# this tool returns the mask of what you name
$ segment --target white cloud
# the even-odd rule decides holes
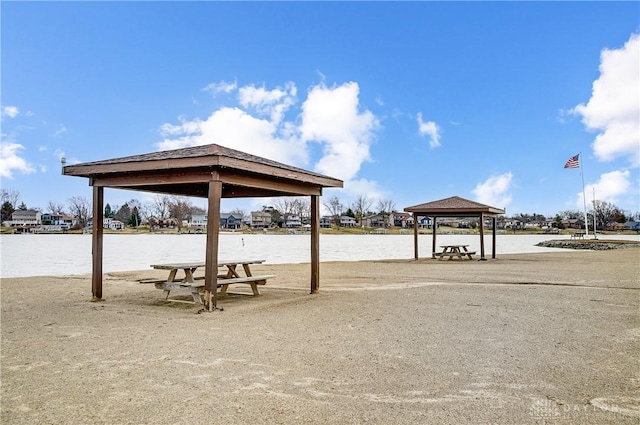
[[[485,181],[478,184],[472,192],[475,196],[475,201],[498,208],[506,208],[510,203],[512,199],[510,192],[513,176],[511,172],[508,172],[500,175],[490,177]]]
[[[353,191],[366,189],[366,193],[380,194],[375,182],[357,179],[357,175],[363,162],[370,159],[369,148],[374,139],[374,132],[379,126],[378,119],[369,111],[359,111],[359,88],[357,83],[352,82],[328,88],[323,82],[310,88],[302,105],[299,124],[284,119],[285,112],[295,105],[297,90],[294,84],[289,82],[283,87],[270,90],[249,85],[238,89],[238,107],[223,107],[216,110],[206,119],[187,120],[180,116],[180,124],[165,123],[161,126],[160,133],[166,138],[156,146],[160,149],[173,149],[213,143],[261,156],[292,165],[307,167],[314,143],[322,145],[322,157],[317,160],[314,168],[319,172],[345,181],[345,188]]]
[[[385,198],[388,194],[388,193],[380,188],[376,181],[365,179],[352,179],[344,182],[344,192],[354,198],[360,195],[365,195],[366,197],[375,201]]]
[[[19,114],[19,108],[15,106],[6,106],[2,108],[2,116],[6,116],[10,118],[14,118],[18,116]]]
[[[231,82],[221,81],[217,83],[212,83],[203,88],[202,91],[209,92],[214,98],[217,94],[222,93],[229,94],[237,88],[237,81]]]
[[[26,174],[35,172],[36,171],[25,159],[20,156],[20,151],[25,147],[17,143],[9,142],[7,143],[3,142],[0,147],[0,177],[12,179],[14,171],[18,171]]]
[[[173,138],[168,138],[158,144],[159,149],[173,149],[213,143],[261,156],[278,161],[291,164],[303,163],[307,162],[307,155],[303,145],[294,137],[279,137],[279,129],[284,134],[288,134],[286,126],[278,127],[268,120],[254,117],[239,108],[224,107],[215,111],[205,120],[184,121],[181,125],[175,126],[168,124],[163,125],[161,130],[164,135],[177,136]]]
[[[321,83],[311,88],[302,107],[302,119],[300,130],[302,140],[321,143],[323,147],[323,156],[317,163],[315,168],[321,173],[347,181],[355,178],[363,162],[370,160],[369,148],[374,139],[375,132],[379,127],[379,121],[369,110],[359,111],[359,85],[353,81],[334,87],[328,87]]]
[[[253,109],[259,114],[265,116],[270,116],[272,122],[279,123],[282,119],[285,112],[295,103],[297,90],[294,83],[288,82],[284,89],[278,88],[271,90],[266,90],[264,87],[246,86],[239,89],[239,101],[242,106],[248,109]]]
[[[600,76],[592,85],[592,95],[587,104],[578,104],[571,112],[580,116],[587,129],[599,132],[592,146],[595,154],[601,161],[609,161],[621,157],[627,157],[634,166],[640,166],[640,94],[640,34],[633,34],[621,49],[606,49],[601,52]]]
[[[440,139],[440,128],[435,122],[431,121],[423,121],[422,113],[418,113],[417,118],[419,135],[424,136],[429,136],[429,144],[431,149],[441,146]]]
[[[619,203],[620,198],[625,197],[629,194],[631,190],[630,174],[629,170],[617,170],[608,173],[602,174],[596,183],[585,185],[584,190],[587,202],[587,206],[591,205],[595,188],[595,198],[600,201],[605,201],[609,203],[615,204]],[[584,208],[583,193],[581,192],[576,195],[576,206],[581,210]]]

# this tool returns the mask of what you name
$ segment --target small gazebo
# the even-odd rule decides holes
[[[63,174],[88,178],[93,190],[92,270],[92,291],[94,300],[102,300],[103,227],[104,188],[114,188],[184,196],[208,198],[207,220],[211,225],[207,227],[205,267],[205,307],[210,311],[216,308],[219,227],[221,198],[252,197],[310,196],[311,214],[311,294],[319,291],[319,201],[323,187],[343,187],[343,181],[214,144],[187,148],[71,165],[63,167]]]
[[[492,258],[496,258],[496,217],[505,213],[505,210],[493,207],[456,196],[405,208],[404,211],[412,213],[414,220],[414,258],[418,260],[418,225],[419,217],[431,217],[433,225],[432,240],[432,252],[436,253],[437,217],[475,217],[479,218],[480,230],[480,250],[481,256],[480,260],[485,260],[484,235],[484,218],[489,216],[492,220]]]

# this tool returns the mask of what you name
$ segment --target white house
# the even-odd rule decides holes
[[[191,229],[198,230],[202,230],[207,228],[207,215],[205,214],[192,214],[191,219],[188,223],[188,227],[191,231]]]
[[[341,216],[339,221],[340,223],[340,227],[354,227],[356,226],[356,222],[355,218],[348,216]]]

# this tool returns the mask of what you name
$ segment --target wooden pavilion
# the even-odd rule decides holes
[[[311,294],[319,291],[319,200],[324,187],[343,187],[343,181],[214,144],[72,165],[63,167],[63,175],[86,177],[93,188],[92,281],[93,300],[102,300],[103,227],[99,224],[103,222],[104,187],[203,198],[208,198],[206,251],[205,266],[205,308],[212,312],[217,306],[217,292],[218,247],[221,198],[252,197],[310,196],[311,214]]]
[[[492,258],[496,258],[496,217],[505,213],[505,210],[493,207],[456,196],[405,208],[404,211],[412,213],[414,220],[414,258],[418,260],[418,225],[419,217],[432,217],[433,229],[432,236],[432,252],[436,253],[437,217],[478,217],[480,228],[480,250],[481,256],[480,260],[485,260],[484,233],[484,221],[485,217],[491,217],[492,221]]]

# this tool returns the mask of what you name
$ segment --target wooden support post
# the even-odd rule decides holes
[[[480,245],[481,257],[478,261],[486,261],[485,255],[484,242],[484,214],[480,212]]]
[[[320,261],[319,254],[319,196],[313,194],[311,197],[311,249],[310,247],[311,255],[311,271],[310,294],[316,294],[319,290],[319,265]]]
[[[102,286],[103,278],[102,274],[103,268],[103,222],[104,212],[103,208],[104,198],[104,187],[93,186],[92,241],[92,301],[102,301]]]
[[[496,228],[497,224],[497,220],[495,216],[493,216],[492,219],[492,234],[493,238],[492,241],[492,259],[496,259],[496,246],[497,230]]]
[[[218,258],[219,233],[220,221],[220,205],[222,193],[222,183],[219,179],[219,174],[216,172],[212,174],[212,179],[209,183],[208,190],[207,233],[206,248],[205,271],[205,300],[204,298],[205,308],[212,312],[217,306],[217,280]]]
[[[419,217],[417,213],[413,213],[414,221],[414,259],[417,260],[419,259],[418,238],[418,233],[419,235],[418,229]]]
[[[436,244],[437,224],[437,217],[435,216],[433,217],[432,218],[432,258],[436,258],[435,254],[437,250],[436,249]]]

